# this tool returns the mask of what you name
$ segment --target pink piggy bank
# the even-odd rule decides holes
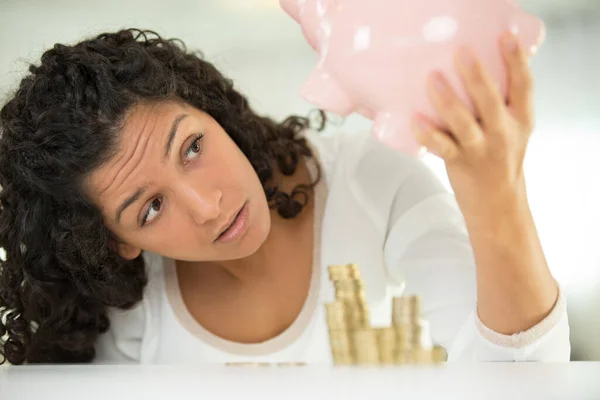
[[[281,7],[301,25],[304,35],[311,46],[320,56],[319,62],[302,89],[302,96],[317,107],[344,116],[357,112],[374,121],[372,131],[377,138],[392,147],[409,154],[418,155],[423,151],[410,132],[410,119],[416,113],[423,114],[444,129],[428,99],[426,92],[426,80],[430,72],[437,69],[444,73],[462,99],[474,110],[454,68],[454,55],[459,46],[468,45],[478,56],[496,80],[502,93],[506,95],[507,77],[497,40],[503,32],[510,30],[517,34],[522,44],[532,55],[544,37],[544,26],[541,20],[519,9],[513,0],[430,0],[408,1],[380,0],[280,0]]]

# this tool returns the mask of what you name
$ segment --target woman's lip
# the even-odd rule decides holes
[[[232,217],[223,227],[219,232],[217,236],[217,240],[219,236],[220,236],[231,227],[237,218],[244,205],[241,206]]]
[[[232,223],[224,232],[220,234],[216,241],[220,243],[225,243],[234,241],[241,237],[247,229],[248,225],[248,206],[246,202],[237,214]]]

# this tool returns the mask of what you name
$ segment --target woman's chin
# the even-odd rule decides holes
[[[266,227],[252,227],[255,229],[249,229],[242,241],[240,243],[240,251],[244,253],[246,257],[250,256],[259,251],[266,241],[269,235],[270,224]]]

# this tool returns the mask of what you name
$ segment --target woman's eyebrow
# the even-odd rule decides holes
[[[173,121],[165,147],[165,151],[163,161],[164,163],[168,157],[172,147],[173,141],[177,132],[178,127],[181,121],[188,117],[188,114],[180,114]]]
[[[127,198],[119,207],[116,212],[115,219],[118,224],[120,223],[121,215],[125,209],[139,200],[147,190],[147,187],[143,187],[137,189],[134,194]]]

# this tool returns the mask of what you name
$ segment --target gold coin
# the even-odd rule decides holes
[[[350,331],[355,331],[357,330],[369,328],[369,321],[363,320],[355,320],[347,323],[347,329]]]
[[[344,313],[346,314],[350,312],[357,313],[368,314],[369,311],[366,302],[360,299],[354,298],[339,300],[344,306]]]
[[[225,363],[226,366],[243,367],[264,367],[271,366],[271,364],[266,362],[229,362]]]
[[[279,362],[275,365],[282,367],[292,367],[304,366],[308,365],[304,362]]]
[[[344,330],[329,330],[330,344],[332,355],[333,361],[335,365],[349,365],[353,363],[351,347],[348,331]]]
[[[447,360],[447,352],[445,348],[439,345],[434,345],[432,349],[431,350],[431,358],[434,363],[439,363],[448,361]]]
[[[356,298],[359,300],[364,301],[365,295],[365,294],[364,290],[360,289],[337,289],[336,288],[335,293],[341,295],[349,300]]]
[[[386,365],[394,363],[394,359],[395,343],[396,335],[394,329],[390,327],[381,327],[379,328],[375,328],[375,331],[377,339],[379,359],[379,362]]]
[[[422,347],[416,347],[412,349],[412,356],[415,363],[420,364],[427,364],[431,362],[432,360],[432,354],[430,349],[420,348]]]
[[[364,292],[357,293],[340,291],[336,291],[335,295],[336,301],[347,301],[364,302],[366,301],[366,297],[364,293]]]
[[[358,267],[356,264],[346,264],[344,265],[332,265],[328,267],[329,276],[330,280],[334,281],[342,279],[360,279],[360,275]]]
[[[331,317],[333,319],[339,319],[339,318],[343,319],[345,315],[345,306],[343,303],[338,301],[333,301],[335,302],[325,304],[327,317]]]
[[[368,314],[359,309],[347,309],[345,321],[348,328],[354,330],[360,328],[367,328],[370,323],[370,319]]]
[[[422,327],[419,325],[412,325],[411,328],[410,339],[414,347],[415,346],[421,346],[422,344]]]
[[[398,365],[411,364],[413,363],[412,355],[410,351],[402,350],[404,351],[397,351],[394,355],[394,363]]]
[[[339,269],[337,268],[344,269],[358,269],[358,265],[356,264],[333,264],[328,266],[329,269]]]
[[[395,341],[395,332],[393,328],[391,327],[375,327],[377,328],[372,328],[375,330],[378,340],[385,341]]]
[[[350,351],[350,347],[351,347],[349,338],[348,331],[344,330],[329,330],[330,344],[332,351],[337,352],[343,352]]]
[[[364,329],[359,329],[353,332],[352,333],[352,346],[356,364],[361,365],[373,365],[379,363],[379,358],[378,349],[375,331],[369,327]]]
[[[345,307],[343,303],[336,301],[336,302],[325,304],[326,310],[326,318],[327,324],[330,329],[345,329],[346,325]]]
[[[410,331],[406,328],[409,328],[405,325],[397,325],[393,327],[396,337],[397,342],[398,341],[403,341],[407,339],[405,338],[410,338]]]
[[[420,318],[421,308],[420,296],[404,296],[402,297],[394,297],[392,300],[392,319],[394,324],[408,323],[411,321],[417,320]]]
[[[338,280],[333,282],[334,288],[341,290],[362,290],[364,287],[364,283],[362,280],[354,279],[345,279],[341,280]]]
[[[331,272],[359,272],[359,269],[357,264],[336,264],[332,265],[328,265],[328,271]]]
[[[326,312],[328,316],[335,318],[343,317],[345,314],[345,304],[339,301],[333,301],[335,302],[325,304],[326,308]]]

